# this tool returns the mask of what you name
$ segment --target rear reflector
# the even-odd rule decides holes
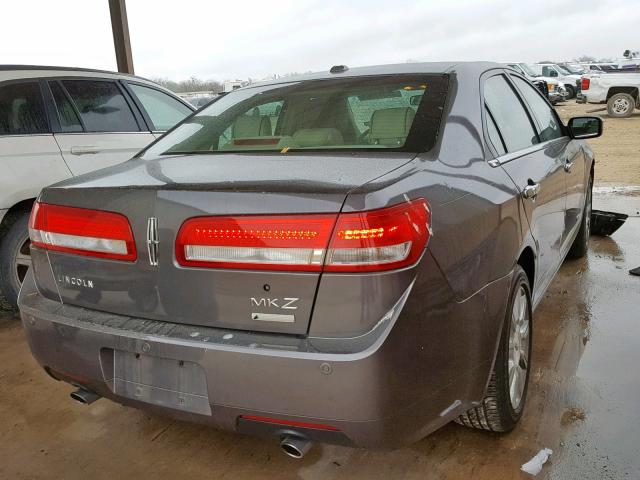
[[[198,217],[187,220],[180,229],[176,243],[176,257],[179,265],[212,268],[251,269],[309,271],[331,271],[352,272],[395,269],[412,264],[417,261],[425,247],[430,234],[429,228],[430,212],[426,200],[420,199],[387,208],[365,212],[334,214],[284,215],[272,216]]]
[[[582,78],[581,83],[581,90],[588,90],[590,86],[590,79],[588,78]]]
[[[127,217],[117,213],[62,206],[36,202],[32,210],[29,225],[29,235],[33,245],[46,249],[95,257],[129,261],[135,261],[137,255],[133,236]]]
[[[246,420],[254,421],[273,424],[287,426],[303,428],[307,428],[320,430],[335,431],[339,431],[339,429],[328,425],[302,422],[283,420],[267,417],[248,415],[243,415],[239,418]]]

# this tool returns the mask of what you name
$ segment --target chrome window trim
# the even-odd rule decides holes
[[[560,141],[566,141],[571,139],[567,136],[552,139],[514,152],[510,152],[504,155],[498,156],[488,161],[489,165],[495,168],[504,164],[512,161],[532,153],[534,153],[556,143],[560,143]]]
[[[7,138],[26,137],[34,137],[49,136],[53,136],[54,134],[50,132],[48,133],[43,133],[23,134],[0,134],[0,138]]]
[[[57,136],[64,135],[111,135],[116,134],[120,135],[129,134],[138,134],[136,135],[144,134],[148,135],[152,132],[145,130],[143,131],[125,131],[123,132],[113,131],[104,132],[106,131],[95,132],[91,131],[77,132],[60,132],[53,134]]]

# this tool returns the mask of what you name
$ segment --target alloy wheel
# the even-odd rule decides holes
[[[530,343],[529,339],[530,333],[529,328],[530,318],[528,298],[525,288],[521,285],[518,290],[513,303],[509,336],[508,372],[509,390],[509,395],[512,408],[516,411],[521,405],[526,385],[527,375],[529,367],[529,349]]]
[[[30,242],[28,236],[25,241],[22,242],[16,252],[16,254],[14,257],[14,267],[13,269],[17,283],[20,285],[22,284],[29,268],[31,267]]]

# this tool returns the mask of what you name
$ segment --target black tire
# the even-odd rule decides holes
[[[591,231],[592,194],[593,180],[594,179],[590,178],[586,194],[585,204],[580,227],[567,256],[574,259],[581,258],[587,254],[588,250],[588,244]]]
[[[630,117],[633,113],[636,105],[636,101],[634,97],[627,93],[619,93],[614,95],[607,100],[607,111],[610,116],[618,118],[623,118]]]
[[[575,97],[576,95],[576,89],[574,86],[566,84],[565,87],[565,88],[567,91],[567,99],[571,99]]]
[[[457,418],[456,422],[468,427],[496,432],[509,432],[515,427],[522,415],[525,404],[531,368],[532,322],[532,308],[530,288],[528,278],[523,269],[518,264],[515,270],[509,297],[508,306],[494,367],[491,373],[485,396],[478,406],[471,409]],[[526,364],[523,390],[515,407],[510,392],[510,372],[509,368],[510,348],[510,339],[513,328],[512,316],[514,312],[514,304],[518,301],[518,305],[523,305],[526,299],[526,321],[528,332],[526,344]],[[512,364],[516,369],[522,368],[522,359],[517,365]]]
[[[22,211],[8,214],[10,217],[5,219],[5,225],[0,242],[0,291],[11,306],[17,309],[17,299],[21,284],[28,267],[25,263],[24,259],[29,255],[28,246],[28,229],[29,211]]]

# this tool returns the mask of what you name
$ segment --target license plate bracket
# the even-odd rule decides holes
[[[120,350],[114,350],[113,363],[114,372],[111,385],[114,393],[120,396],[164,407],[205,415],[211,415],[205,372],[197,363],[134,353]]]

